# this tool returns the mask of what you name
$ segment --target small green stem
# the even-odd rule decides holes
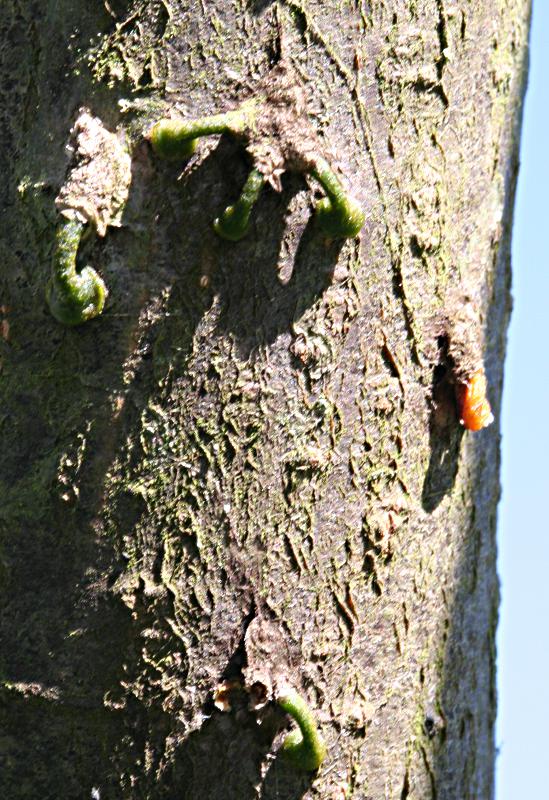
[[[240,196],[236,203],[227,207],[221,216],[214,221],[214,229],[218,235],[231,241],[237,241],[244,237],[247,232],[251,212],[265,182],[265,177],[256,169],[252,169],[245,183]]]
[[[317,770],[327,754],[325,743],[318,729],[315,716],[306,703],[296,691],[292,690],[277,699],[278,705],[291,716],[299,726],[299,730],[290,732],[283,742],[282,749],[283,754],[289,759],[296,768],[306,771]]]
[[[52,276],[47,289],[47,300],[52,314],[58,321],[71,326],[77,325],[101,314],[103,310],[107,293],[106,285],[93,268],[87,266],[78,274],[76,270],[76,261],[78,249],[85,227],[84,223],[74,220],[64,218],[57,227],[56,242],[52,264]]]
[[[319,182],[326,192],[327,197],[321,200],[316,206],[318,222],[326,233],[333,238],[352,238],[357,236],[365,221],[364,214],[358,202],[353,198],[347,195],[338,179],[324,159],[319,158],[311,172],[312,176]]]
[[[150,134],[150,139],[153,149],[157,155],[167,159],[182,159],[190,157],[195,151],[198,137],[227,133],[237,135],[242,133],[251,120],[252,110],[248,103],[237,110],[193,120],[162,119],[155,124]]]

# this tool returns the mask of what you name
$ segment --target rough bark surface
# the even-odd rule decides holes
[[[268,0],[4,0],[0,24],[0,334],[0,591],[0,795],[7,800],[106,798],[271,798],[488,800],[493,795],[494,643],[498,598],[494,548],[499,462],[498,414],[509,300],[509,244],[529,15],[528,0],[282,0],[277,6]],[[368,212],[360,239],[335,244],[322,238],[312,221],[314,187],[297,174],[284,176],[282,192],[263,190],[248,237],[236,245],[216,239],[210,223],[239,192],[249,165],[241,146],[228,138],[204,140],[188,166],[160,163],[142,139],[143,131],[172,108],[194,117],[230,108],[262,81],[277,56],[281,29],[286,55],[305,89],[311,120],[346,183]],[[64,329],[49,314],[44,301],[56,219],[55,199],[66,176],[68,133],[81,107],[88,107],[109,129],[125,128],[132,145],[132,184],[121,227],[83,245],[82,258],[100,270],[111,291],[105,315],[76,329]],[[275,756],[288,724],[273,704],[252,712],[244,691],[224,713],[213,705],[214,688],[224,679],[253,681],[260,674],[290,681],[317,711],[329,752],[317,775],[300,775]],[[468,296],[476,309],[496,424],[479,434],[463,433],[456,414],[448,357],[448,324]]]

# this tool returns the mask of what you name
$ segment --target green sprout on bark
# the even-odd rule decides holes
[[[308,705],[296,691],[290,690],[277,698],[278,705],[293,718],[299,727],[287,735],[282,745],[281,752],[292,764],[295,768],[305,771],[312,771],[318,769],[327,754],[325,743],[318,729],[315,717]]]
[[[107,293],[105,283],[94,269],[88,265],[77,273],[76,266],[77,253],[86,225],[78,220],[63,218],[57,227],[56,240],[52,263],[52,275],[47,290],[47,301],[53,316],[63,324],[71,326],[78,325],[101,314],[103,310]]]
[[[45,293],[52,315],[60,322],[69,326],[79,325],[101,314],[104,308],[107,292],[104,281],[90,265],[77,270],[78,251],[81,243],[92,229],[98,236],[105,236],[108,226],[120,226],[132,179],[132,159],[122,131],[110,132],[98,117],[93,117],[88,108],[81,108],[70,132],[69,149],[72,154],[70,168],[55,200],[55,205],[61,215],[56,226],[50,279]]]
[[[358,202],[353,198],[348,196],[343,187],[331,169],[328,163],[322,158],[318,158],[317,163],[310,173],[319,182],[326,192],[327,197],[319,201],[316,206],[317,220],[322,229],[332,238],[353,238],[357,236],[363,225],[365,220],[364,214]]]
[[[191,120],[161,119],[153,127],[149,135],[152,147],[156,154],[163,158],[170,160],[187,159],[195,152],[198,138],[211,135],[228,133],[237,135],[244,130],[247,120],[247,110],[244,105],[243,109]]]
[[[240,196],[236,203],[227,207],[221,216],[214,221],[214,229],[219,236],[231,241],[238,241],[247,233],[250,215],[256,201],[265,182],[264,176],[257,170],[253,168],[247,179]]]

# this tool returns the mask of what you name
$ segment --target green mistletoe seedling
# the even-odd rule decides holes
[[[288,759],[297,770],[312,771],[318,769],[327,754],[326,746],[317,726],[316,720],[313,713],[301,696],[293,690],[289,690],[288,692],[278,697],[277,701],[280,707],[290,715],[298,725],[298,729],[291,732],[287,735],[282,745],[281,751],[284,757]]]
[[[316,207],[318,223],[327,235],[334,239],[341,238],[353,238],[357,236],[365,221],[364,214],[358,202],[353,198],[348,196],[327,162],[320,157],[310,174],[319,182],[326,192],[327,197],[319,201]]]
[[[91,115],[88,109],[81,108],[70,134],[71,167],[54,203],[61,215],[57,224],[52,261],[52,274],[46,290],[46,298],[52,314],[60,322],[69,326],[78,325],[102,314],[108,293],[104,281],[90,265],[77,272],[77,259],[80,243],[87,232],[92,230],[100,237],[105,236],[109,226],[120,227],[123,211],[128,197],[131,180],[131,157],[121,133],[107,130],[100,119]]]
[[[265,178],[258,170],[254,169],[250,173],[239,198],[236,203],[227,207],[221,216],[214,221],[214,229],[219,236],[231,241],[238,241],[247,233],[250,215],[253,207],[265,182]]]
[[[281,191],[280,177],[285,170],[310,175],[322,186],[327,196],[316,205],[318,225],[329,238],[356,238],[366,219],[358,202],[348,194],[327,161],[321,154],[321,144],[306,114],[303,91],[286,65],[281,61],[260,85],[254,97],[245,101],[237,108],[228,112],[194,120],[162,118],[153,126],[148,135],[153,151],[160,157],[172,160],[188,158],[195,152],[198,138],[215,134],[229,134],[241,140],[252,159],[253,167],[240,197],[235,204],[228,207],[214,223],[214,229],[221,237],[234,241],[243,237],[247,230],[251,211],[265,182],[269,182],[274,189]]]
[[[105,283],[93,268],[86,265],[79,274],[76,269],[76,261],[79,245],[84,232],[85,224],[76,220],[63,218],[57,228],[55,245],[52,263],[52,275],[47,290],[47,301],[53,316],[61,323],[71,326],[78,325],[101,314],[103,310],[107,293]]]
[[[149,137],[153,149],[158,156],[170,160],[188,159],[195,151],[198,137],[227,133],[237,135],[241,133],[246,127],[248,115],[251,110],[250,104],[245,104],[242,109],[217,115],[190,120],[162,119],[155,124],[150,132]]]

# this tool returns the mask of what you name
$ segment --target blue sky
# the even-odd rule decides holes
[[[547,800],[549,796],[549,779],[547,775],[549,712],[549,516],[543,505],[543,499],[549,499],[549,344],[544,340],[549,313],[549,5],[546,0],[534,0],[530,48],[530,70],[523,125],[520,168],[513,237],[513,285],[514,307],[509,334],[503,404],[502,434],[503,462],[502,476],[503,494],[499,509],[499,570],[502,587],[502,602],[498,635],[498,679],[499,709],[496,739],[500,751],[497,764],[497,800]]]

